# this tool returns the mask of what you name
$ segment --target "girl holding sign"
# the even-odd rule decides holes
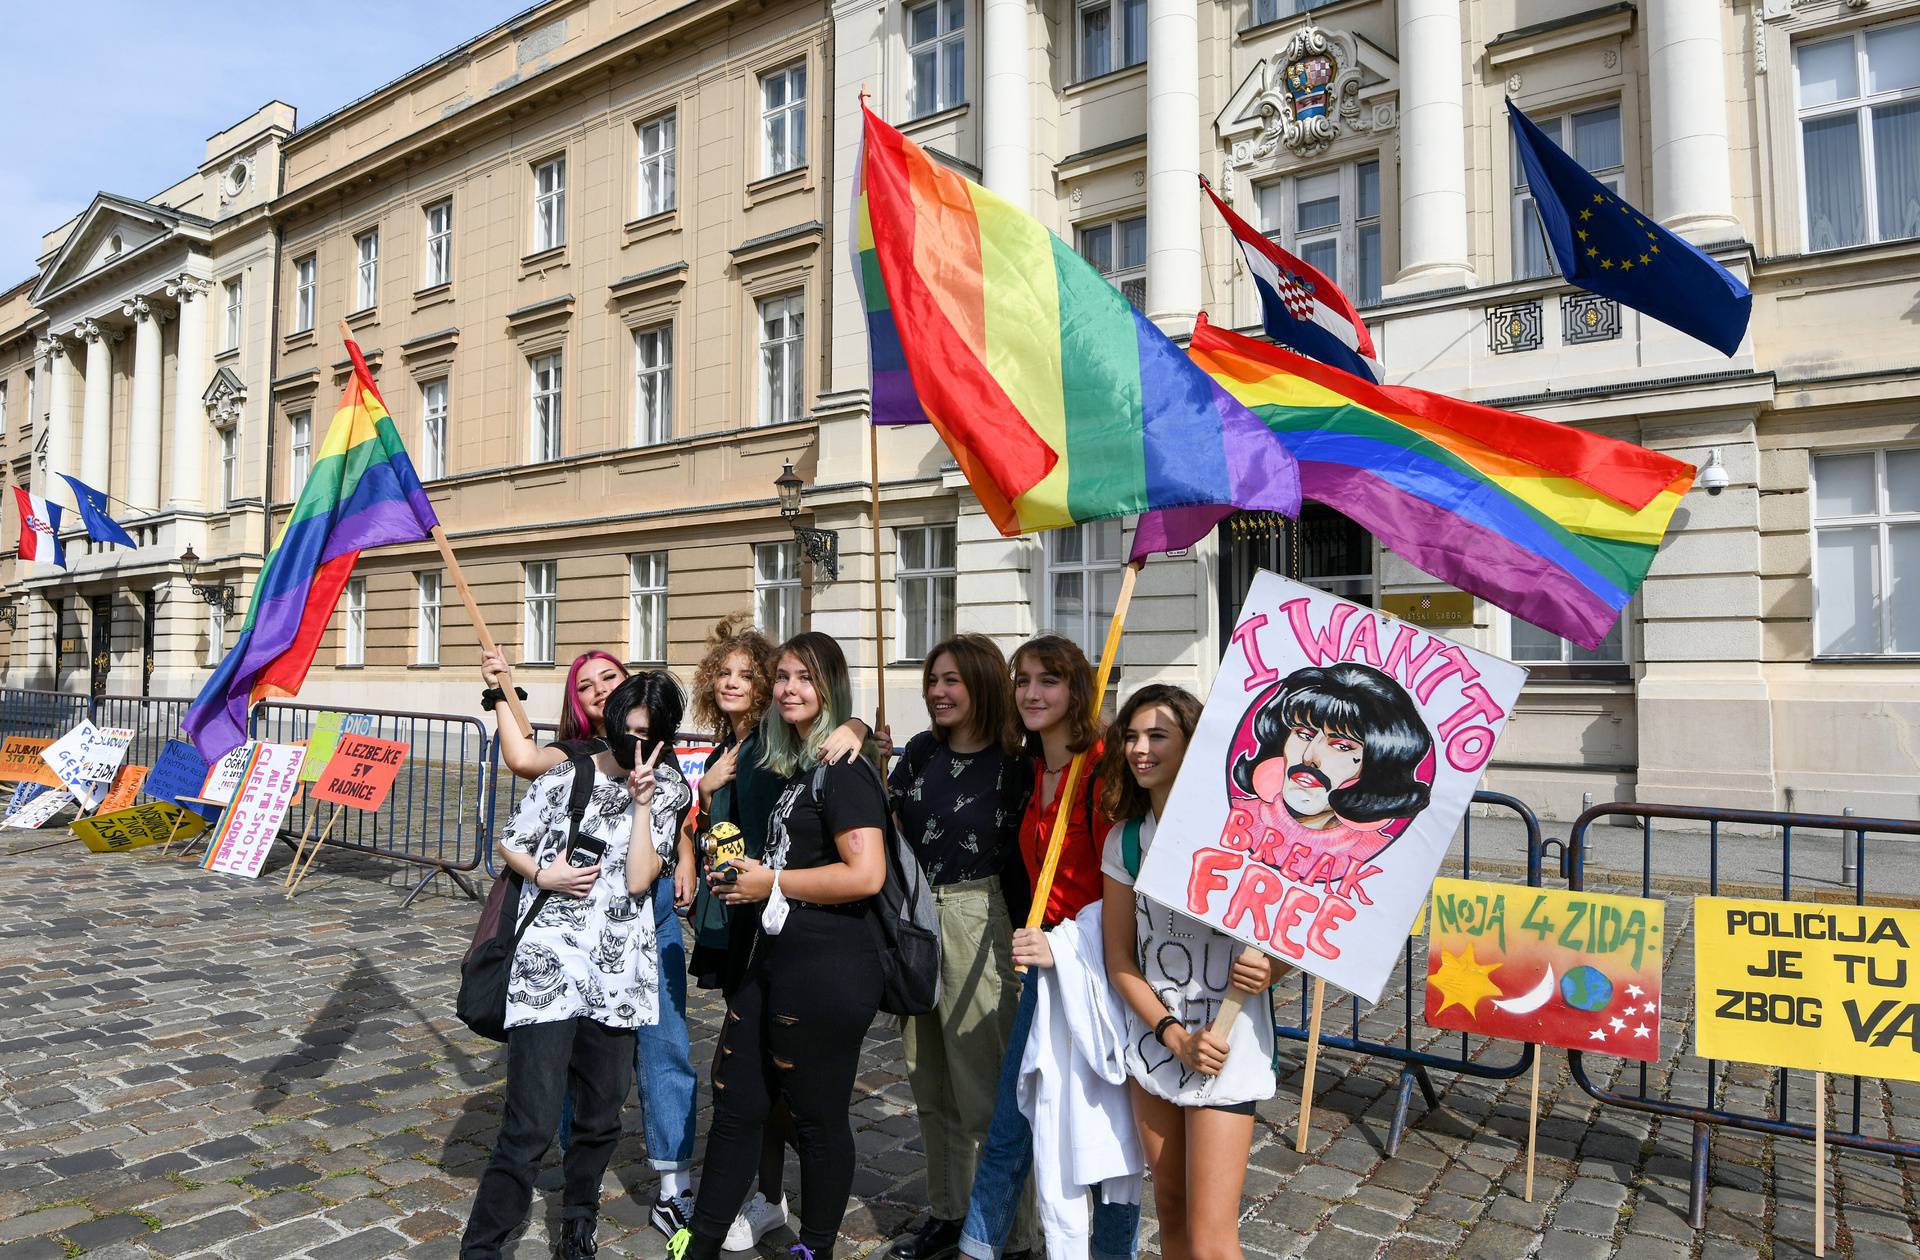
[[[1120,709],[1103,766],[1104,809],[1119,821],[1107,834],[1101,866],[1105,891],[1104,931],[1109,982],[1130,1010],[1126,1055],[1137,1131],[1152,1174],[1163,1258],[1181,1260],[1203,1254],[1214,1260],[1239,1257],[1237,1222],[1253,1132],[1255,1103],[1275,1093],[1273,1025],[1267,1003],[1255,1002],[1240,1011],[1225,1037],[1211,1030],[1228,985],[1249,996],[1264,993],[1288,968],[1163,905],[1136,895],[1133,886],[1162,816],[1202,709],[1200,700],[1179,687],[1151,684],[1135,692]]]
[[[566,1260],[592,1256],[601,1182],[621,1132],[621,1112],[636,1056],[634,1029],[659,1022],[662,1006],[655,921],[649,902],[673,852],[692,795],[668,754],[680,709],[677,684],[662,672],[634,676],[613,690],[605,702],[605,722],[617,733],[591,761],[594,784],[576,835],[570,836],[569,802],[576,766],[569,761],[541,775],[527,792],[499,843],[500,858],[526,881],[516,916],[534,915],[515,951],[507,996],[507,1076],[501,1124],[489,1164],[483,1172],[461,1246],[462,1260],[495,1260],[508,1236],[524,1221],[531,1202],[534,1174],[555,1130],[571,1087],[576,1119],[564,1162],[565,1192],[559,1253]]]

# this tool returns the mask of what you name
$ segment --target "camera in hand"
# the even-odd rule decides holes
[[[566,858],[568,865],[577,868],[586,868],[598,865],[603,857],[607,847],[604,841],[589,835],[582,834],[576,837],[568,851]]]

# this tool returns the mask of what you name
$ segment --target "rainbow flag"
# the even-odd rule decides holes
[[[226,654],[182,721],[183,731],[210,764],[245,741],[248,708],[259,699],[297,694],[362,548],[420,541],[430,536],[438,521],[356,344],[347,340],[353,375],[283,531],[264,563],[235,646]]]
[[[1303,493],[1359,522],[1396,555],[1461,590],[1471,592],[1544,629],[1592,649],[1599,644],[1643,580],[1674,512],[1695,477],[1695,467],[1671,457],[1572,427],[1407,387],[1381,387],[1273,345],[1211,327],[1203,317],[1189,349],[1193,362],[1255,413],[1299,461]]]
[[[999,530],[1009,536],[1109,517],[1210,503],[1297,514],[1300,484],[1292,459],[1249,412],[1211,381],[1087,262],[1036,220],[933,160],[865,107],[865,134],[856,184],[854,260],[869,324],[875,423],[932,422]]]

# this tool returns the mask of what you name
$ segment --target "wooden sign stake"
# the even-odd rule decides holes
[[[1814,1253],[1817,1258],[1825,1255],[1826,1228],[1824,1207],[1826,1172],[1826,1073],[1821,1071],[1814,1074],[1815,1114],[1814,1126],[1815,1130],[1814,1152],[1815,1168],[1814,1195]]]
[[[178,811],[172,825],[169,830],[166,840],[154,856],[164,856],[170,849],[174,842],[180,826],[186,816],[188,811],[183,807],[176,806]]]
[[[1540,1060],[1544,1052],[1544,1045],[1535,1044],[1531,1075],[1524,1201],[1532,1202],[1534,1190],[1535,1158],[1539,1101]]]
[[[1325,994],[1325,980],[1316,976],[1313,983],[1306,1062],[1302,1087],[1295,1149],[1297,1153],[1305,1153],[1308,1144]]]
[[[340,818],[343,808],[337,805],[326,826],[313,844],[304,866],[287,890],[286,896],[289,900],[296,894],[300,885],[304,880],[318,854]]]
[[[306,852],[308,841],[318,811],[317,806],[309,811],[297,845],[295,855],[283,879],[283,886],[291,888],[302,858]]]

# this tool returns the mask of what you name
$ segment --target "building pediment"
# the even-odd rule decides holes
[[[246,385],[230,366],[223,365],[217,370],[202,397],[202,402],[215,424],[226,426],[237,420],[247,395]]]
[[[1320,29],[1310,22],[1293,32],[1277,51],[1259,60],[1215,119],[1216,136],[1232,150],[1232,166],[1243,168],[1285,150],[1301,158],[1317,156],[1348,133],[1390,131],[1397,125],[1397,60],[1362,36]]]
[[[210,223],[203,218],[146,202],[104,193],[98,195],[43,271],[32,297],[33,304],[43,308],[61,293],[141,259],[149,258],[181,238],[205,244]]]

